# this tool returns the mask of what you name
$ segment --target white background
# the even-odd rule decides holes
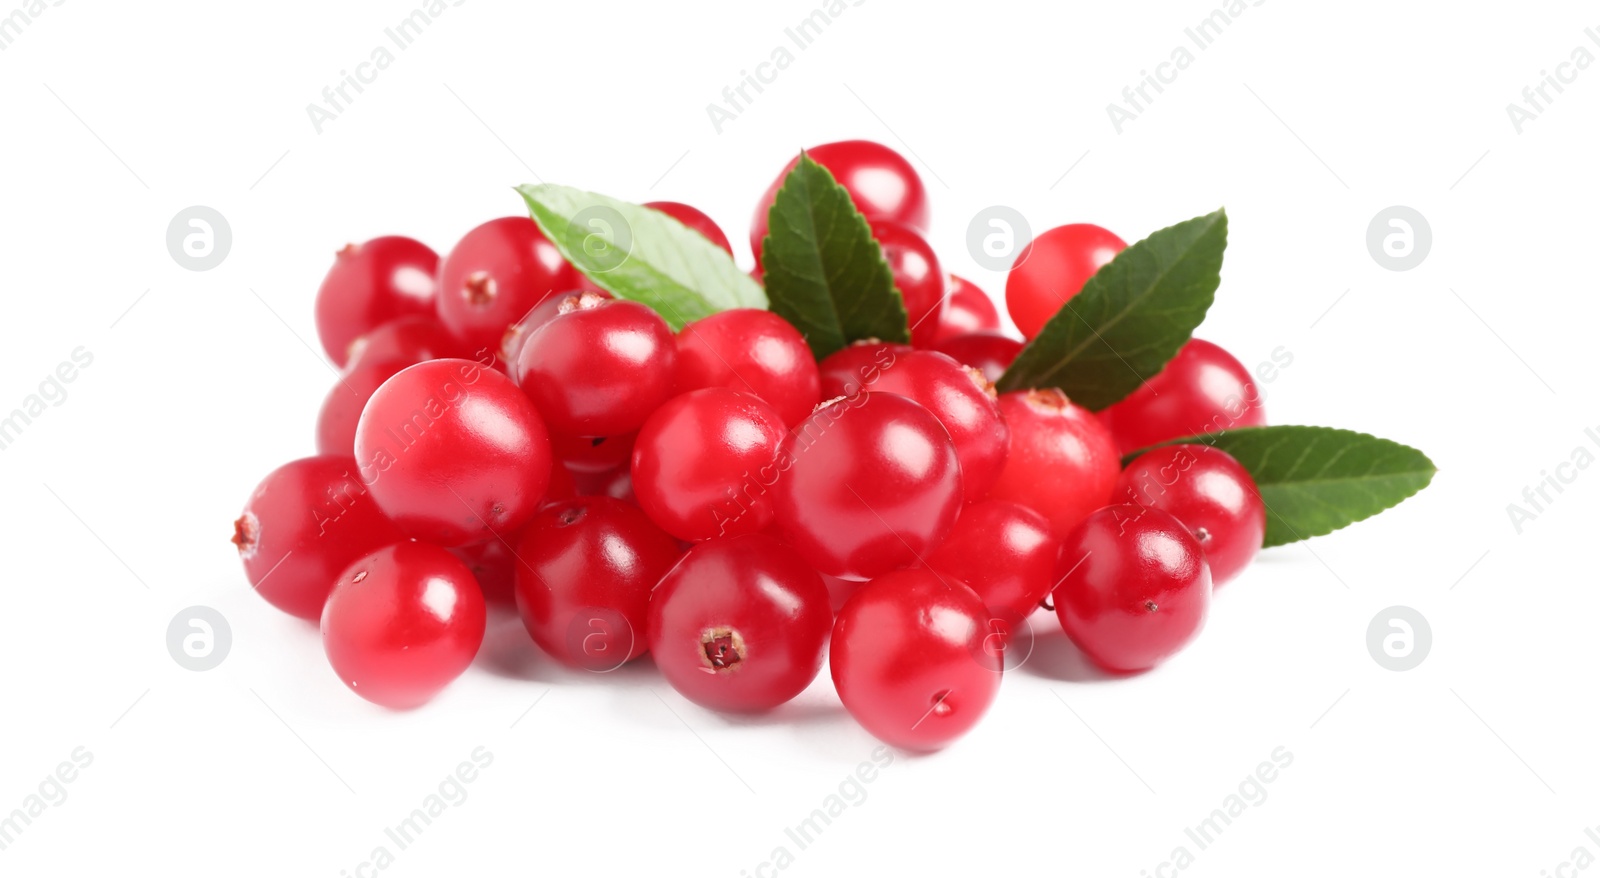
[[[1504,109],[1600,26],[1590,4],[1264,3],[1251,7],[1120,135],[1104,109],[1177,47],[1214,2],[852,5],[720,135],[705,112],[816,6],[811,2],[507,4],[474,1],[450,8],[320,135],[305,110],[377,46],[414,3],[133,4],[72,0],[46,8],[0,55],[1,412],[16,406],[81,345],[94,355],[69,392],[1,453],[0,814],[18,806],[79,745],[94,761],[0,856],[4,875],[109,874],[150,862],[176,874],[349,875],[480,744],[495,761],[382,875],[569,874],[771,875],[775,847],[794,854],[785,874],[1159,874],[1179,844],[1195,856],[1185,875],[1538,875],[1570,860],[1600,819],[1595,718],[1595,531],[1600,471],[1586,470],[1518,534],[1505,509],[1600,427],[1593,372],[1597,69],[1588,69],[1518,135]],[[383,233],[413,234],[443,251],[476,222],[520,210],[512,185],[539,180],[701,206],[725,227],[741,257],[753,202],[796,148],[851,136],[877,139],[916,157],[934,204],[933,242],[951,268],[999,295],[1004,278],[977,268],[965,249],[968,219],[993,203],[1020,209],[1038,229],[1076,220],[1102,223],[1129,239],[1225,204],[1232,224],[1222,289],[1202,333],[1253,366],[1284,345],[1295,361],[1266,390],[1271,420],[1358,428],[1424,448],[1441,468],[1432,487],[1391,513],[1311,543],[1275,549],[1219,594],[1205,636],[1171,664],[1134,680],[1094,680],[1048,616],[1036,616],[1037,648],[975,732],[935,757],[898,756],[806,850],[787,837],[877,746],[840,708],[825,673],[798,701],[757,720],[712,715],[677,696],[647,664],[600,678],[559,670],[499,616],[473,669],[424,710],[390,714],[349,694],[325,665],[315,628],[282,615],[251,594],[229,541],[232,519],[261,475],[311,450],[315,411],[333,376],[315,347],[311,300],[337,246]],[[233,251],[216,270],[190,273],[169,258],[164,233],[176,211],[197,203],[219,209],[233,227]],[[1391,204],[1415,206],[1431,221],[1433,251],[1415,271],[1387,272],[1366,251],[1367,222]],[[232,622],[233,651],[217,670],[190,673],[168,657],[164,632],[176,612],[201,603]],[[1398,603],[1431,621],[1433,651],[1415,671],[1384,671],[1366,651],[1368,621]],[[1204,852],[1184,836],[1280,746],[1294,763]]]

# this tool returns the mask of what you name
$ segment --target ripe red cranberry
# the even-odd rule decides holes
[[[962,584],[941,578],[922,568],[889,573],[866,584],[846,603],[835,622],[830,651],[830,669],[837,692],[846,709],[870,733],[889,744],[914,751],[930,751],[944,747],[974,727],[994,700],[1001,681],[1001,656],[985,648],[988,612],[981,598]]]
[[[691,205],[670,201],[645,202],[642,206],[652,208],[670,216],[692,229],[699,232],[705,237],[732,256],[731,246],[726,236],[720,228],[708,215]]]
[[[1123,454],[1169,440],[1267,423],[1260,395],[1247,369],[1220,346],[1198,339],[1191,339],[1163,369],[1128,397],[1100,412],[1100,418],[1110,428]]]
[[[1006,297],[1008,310],[1019,330],[1026,338],[1032,339],[1069,299],[1080,291],[1085,282],[1127,246],[1121,239],[1106,229],[1090,224],[1070,224],[1051,229],[1034,238],[1018,255],[1007,278]]]
[[[895,393],[917,402],[935,416],[948,433],[955,447],[961,466],[964,494],[971,499],[981,498],[993,485],[1005,463],[1010,432],[1000,413],[993,387],[977,372],[940,353],[922,350],[911,350],[897,355],[892,364],[882,370],[868,390],[874,393]],[[832,397],[846,395],[847,388],[836,385],[831,371],[828,381],[823,388],[824,394]]]
[[[316,446],[319,454],[353,455],[355,434],[360,415],[370,397],[387,379],[415,362],[402,359],[374,361],[363,356],[339,377],[324,399],[316,424]]]
[[[415,315],[396,319],[380,325],[358,337],[349,344],[350,356],[345,368],[348,372],[365,364],[388,361],[403,361],[408,365],[433,359],[452,357],[465,357],[469,354],[460,343],[432,314],[425,316]]]
[[[522,346],[533,333],[560,314],[562,305],[568,297],[586,294],[603,299],[614,298],[609,292],[603,290],[584,289],[554,294],[546,298],[505,331],[502,337],[499,352],[501,360],[506,366],[506,371],[516,377],[516,367]]]
[[[633,505],[637,505],[637,499],[633,491],[630,466],[624,465],[605,473],[591,474],[581,474],[576,476],[578,496],[601,496],[614,498]]]
[[[581,277],[530,218],[513,216],[491,220],[469,231],[445,258],[439,271],[438,315],[444,325],[468,347],[474,357],[497,353],[506,330],[548,296],[577,289]]]
[[[946,302],[932,340],[935,348],[947,339],[978,332],[998,332],[1000,328],[998,312],[993,302],[983,290],[971,282],[952,274],[948,277]]]
[[[631,459],[636,434],[611,437],[574,437],[552,432],[551,437],[553,455],[558,463],[573,473],[591,474],[608,473],[619,467],[627,466]]]
[[[1158,509],[1116,504],[1095,511],[1063,538],[1053,599],[1056,613],[1068,637],[1092,662],[1112,672],[1136,672],[1155,667],[1187,645],[1204,625],[1212,595],[1212,577],[1201,547],[1187,528],[1173,516]]]
[[[920,233],[905,224],[881,220],[870,223],[873,236],[878,241],[892,272],[895,287],[900,291],[908,317],[913,345],[920,347],[931,347],[938,334],[942,314],[946,306],[946,276],[934,251]]]
[[[467,669],[481,645],[486,627],[485,601],[467,566],[443,548],[406,540],[384,547],[355,561],[343,571],[320,617],[325,652],[335,672],[356,694],[376,704],[397,709],[413,708],[426,702]]]
[[[469,569],[487,603],[505,607],[515,607],[514,581],[518,562],[513,552],[515,541],[514,535],[510,546],[506,540],[498,538],[467,546],[452,548],[448,550]]]
[[[787,702],[806,688],[819,671],[832,622],[827,590],[818,575],[785,545],[765,534],[747,534],[694,545],[661,580],[649,602],[648,646],[662,674],[679,693],[705,708],[731,712],[765,711]]]
[[[391,320],[412,315],[431,316],[435,310],[436,287],[434,279],[439,260],[433,249],[413,239],[400,236],[386,236],[372,239],[361,245],[349,244],[339,251],[318,292],[315,305],[315,319],[322,346],[334,364],[343,368],[350,356],[349,345],[358,337]]]
[[[1249,564],[1261,547],[1266,523],[1265,508],[1255,482],[1246,469],[1224,451],[1207,445],[1172,445],[1149,451],[1131,462],[1119,477],[1114,495],[1118,502],[1163,510],[1180,520],[1197,539],[1210,566],[1214,586],[1220,586],[1234,578]]]
[[[786,424],[795,425],[808,416],[820,400],[817,364],[803,337],[790,323],[772,312],[758,309],[734,309],[723,311],[686,325],[677,335],[677,394],[708,387],[721,387],[752,394],[775,408]]]
[[[999,407],[1010,429],[1011,441],[1005,466],[989,495],[991,499],[1007,500],[1024,505],[1046,516],[1057,535],[1063,534],[1096,509],[1109,503],[1120,468],[1120,458],[1110,434],[1092,413],[1073,404],[1057,389],[1012,392],[1000,396]]]
[[[868,339],[857,341],[822,360],[819,366],[819,385],[823,400],[841,396],[853,397],[864,391],[870,391],[886,369],[891,368],[900,356],[913,350],[910,345]]]
[[[933,348],[963,364],[977,369],[992,383],[998,381],[1023,348],[1024,343],[996,332],[978,332],[944,339],[937,343]]]
[[[516,370],[519,381],[554,431],[576,436],[616,436],[636,431],[651,413],[672,395],[676,353],[674,336],[665,321],[650,308],[637,302],[602,298],[588,293],[562,299],[559,315],[531,334],[520,352]]]
[[[348,455],[325,455],[294,460],[270,472],[254,490],[234,524],[234,542],[251,586],[273,606],[304,619],[317,620],[340,572],[352,561],[379,547],[404,538],[401,532],[381,511],[357,476],[356,461]]]
[[[786,439],[780,451],[774,497],[777,519],[791,545],[819,572],[848,579],[866,580],[914,563],[944,540],[963,503],[962,476],[955,448],[946,430],[926,408],[898,394],[868,392],[822,405]]]
[[[887,220],[906,224],[923,232],[929,226],[929,208],[926,190],[914,167],[902,156],[890,148],[871,141],[851,140],[818,145],[805,152],[809,157],[829,170],[833,177],[848,191],[855,206],[869,220]],[[761,247],[768,230],[768,214],[777,192],[798,160],[790,160],[758,203],[752,222],[750,241],[758,266],[762,260]]]
[[[1002,636],[1017,630],[1052,590],[1059,546],[1046,518],[1031,509],[1008,501],[986,500],[968,505],[941,546],[926,558],[926,566],[940,576],[967,585],[982,599],[989,611],[987,623],[1000,625]]]
[[[506,376],[468,360],[443,359],[412,365],[386,381],[369,400],[356,429],[355,450],[362,474],[379,506],[410,535],[446,546],[461,546],[516,532],[534,513],[549,484],[552,456],[546,428],[533,404]]]
[[[655,411],[641,429],[632,454],[632,483],[640,508],[667,532],[688,542],[760,531],[771,525],[774,513],[768,486],[780,476],[777,465],[779,448],[789,432],[775,409],[753,396],[721,387],[698,390],[673,398]]]
[[[543,508],[523,532],[517,545],[516,600],[523,623],[540,649],[566,664],[597,672],[609,671],[642,654],[648,648],[645,633],[652,588],[681,555],[676,541],[633,506],[608,497],[587,497]]]

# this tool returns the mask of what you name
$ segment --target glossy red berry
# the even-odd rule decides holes
[[[869,220],[887,220],[906,224],[917,230],[927,230],[930,216],[926,189],[914,167],[896,151],[877,143],[863,140],[849,140],[819,145],[806,151],[808,156],[829,170],[833,177],[848,191],[855,206]],[[787,164],[758,203],[752,222],[750,241],[758,266],[762,258],[761,247],[768,230],[768,212],[787,175],[798,161],[797,157]]]
[[[639,506],[667,532],[688,542],[760,531],[771,525],[774,514],[769,487],[781,477],[777,463],[779,449],[789,432],[778,412],[754,396],[720,387],[698,390],[673,398],[654,412],[641,429],[632,454],[632,484]]]
[[[514,533],[535,513],[550,481],[551,453],[547,431],[533,403],[503,374],[467,360],[443,359],[412,365],[386,381],[369,400],[356,429],[355,449],[361,472],[380,508],[410,535],[445,546],[462,546]]]
[[[976,593],[989,610],[988,625],[1001,627],[998,633],[1005,635],[1017,630],[1052,590],[1059,546],[1047,520],[1034,510],[1007,501],[987,500],[968,505],[941,546],[926,558],[926,567],[942,577],[963,583]]]
[[[781,449],[773,493],[778,522],[790,543],[818,572],[849,579],[866,580],[914,563],[940,543],[956,519],[964,498],[960,467],[953,442],[939,421],[926,408],[898,394],[868,392],[824,405],[794,430]]]
[[[557,433],[551,433],[552,449],[556,462],[575,474],[593,474],[606,473],[629,464],[635,440],[635,434],[611,437],[575,437]]]
[[[818,370],[815,359],[801,334],[790,323],[768,310],[732,308],[687,324],[677,335],[677,394],[708,387],[722,387],[755,395],[776,409],[786,424],[795,425],[808,416],[820,400]]]
[[[1007,278],[1006,299],[1008,310],[1020,332],[1031,340],[1069,299],[1080,291],[1085,282],[1127,246],[1121,239],[1106,229],[1090,224],[1070,224],[1051,229],[1034,238],[1019,254]]]
[[[993,387],[980,374],[935,351],[914,350],[898,354],[891,366],[883,368],[868,390],[874,393],[895,393],[917,402],[935,416],[951,438],[961,465],[964,494],[971,499],[981,498],[996,481],[1004,465],[1008,451],[1009,431],[1000,413]],[[831,379],[822,391],[831,398],[846,395],[847,389],[834,383]]]
[[[491,220],[469,231],[443,261],[439,271],[440,280],[438,310],[440,321],[467,346],[474,358],[498,352],[505,331],[548,296],[578,289],[580,276],[530,218],[513,216]]]
[[[841,396],[853,397],[864,391],[870,391],[885,371],[893,366],[899,356],[913,350],[911,345],[868,339],[855,342],[823,359],[819,365],[819,384],[823,400]]]
[[[652,208],[670,216],[702,235],[732,256],[731,246],[726,236],[720,228],[708,215],[691,205],[670,201],[645,202],[642,206]]]
[[[1214,586],[1220,586],[1237,576],[1259,552],[1265,531],[1266,514],[1262,499],[1253,478],[1232,456],[1217,448],[1204,445],[1172,445],[1150,451],[1133,460],[1119,477],[1114,497],[1119,502],[1163,510],[1180,520],[1197,539],[1208,560]]]
[[[1120,468],[1120,458],[1110,434],[1091,412],[1070,403],[1058,389],[1011,392],[1000,396],[999,407],[1010,429],[1011,440],[1006,464],[988,496],[992,499],[1007,500],[1026,506],[1046,516],[1057,535],[1063,534],[1094,510],[1109,502]]]
[[[586,294],[603,299],[614,298],[609,292],[602,290],[584,289],[549,296],[506,330],[502,337],[499,352],[506,371],[516,377],[516,367],[522,346],[533,333],[560,314],[562,305],[569,296]]]
[[[999,316],[994,303],[983,290],[971,282],[952,274],[948,277],[946,301],[932,339],[934,348],[947,339],[978,332],[998,332],[1000,328]]]
[[[353,455],[355,434],[361,413],[369,399],[383,383],[403,369],[416,363],[404,359],[372,360],[362,356],[338,378],[324,399],[316,424],[316,446],[319,454]]]
[[[1095,511],[1063,538],[1053,601],[1059,619],[1070,640],[1094,663],[1113,672],[1136,672],[1157,666],[1189,643],[1204,625],[1212,595],[1212,576],[1199,544],[1179,520],[1158,509],[1116,504]]]
[[[408,365],[433,359],[452,357],[467,357],[469,353],[453,335],[432,315],[423,316],[413,315],[392,320],[373,329],[356,338],[349,346],[350,357],[346,365],[347,372],[365,364],[390,361],[403,361]]]
[[[546,507],[528,524],[517,544],[516,597],[520,615],[530,635],[542,650],[566,664],[596,672],[609,671],[642,654],[648,648],[645,633],[652,588],[680,557],[678,543],[633,506],[608,497],[589,497]]]
[[[391,708],[408,709],[426,702],[467,669],[481,646],[486,626],[485,601],[468,568],[447,550],[407,540],[387,546],[355,561],[343,571],[321,615],[321,629],[325,652],[336,674],[357,694],[371,702]]]
[[[671,396],[675,377],[676,345],[671,330],[658,314],[643,304],[585,294],[563,298],[559,315],[530,335],[519,354],[517,369],[520,384],[532,398],[552,430],[574,436],[616,436],[636,431],[650,414]]]
[[[434,313],[436,293],[435,276],[439,260],[433,249],[413,239],[399,236],[387,236],[372,239],[361,245],[350,244],[338,252],[335,263],[326,276],[316,297],[315,318],[321,345],[335,365],[343,367],[349,359],[351,342],[381,325],[398,318],[415,315],[430,316]]]
[[[514,535],[507,538],[511,542],[498,538],[467,546],[452,548],[448,550],[466,565],[478,584],[486,603],[513,608],[515,602],[514,583],[518,561],[513,553],[516,539]]]
[[[1099,413],[1124,454],[1169,440],[1267,423],[1260,395],[1247,369],[1223,348],[1199,339],[1191,339],[1161,371],[1123,400]]]
[[[934,349],[951,357],[962,364],[978,369],[992,383],[997,382],[1023,348],[1023,342],[1003,335],[997,332],[978,332],[945,339],[935,344]]]
[[[787,547],[765,534],[749,534],[702,543],[692,547],[675,567],[662,578],[649,602],[649,648],[661,673],[678,692],[703,707],[730,712],[761,712],[787,702],[807,687],[819,671],[832,622],[827,590],[818,575]]]
[[[937,337],[946,303],[946,276],[933,249],[918,231],[905,224],[881,220],[870,223],[872,234],[879,244],[892,272],[894,284],[901,294],[907,314],[913,344],[919,347],[930,347]]]
[[[835,687],[846,709],[868,732],[891,745],[914,751],[932,751],[946,746],[975,726],[994,700],[1002,678],[1000,655],[986,648],[988,611],[980,597],[962,584],[936,576],[923,568],[890,573],[865,584],[844,606],[835,622],[830,651],[830,668]]]

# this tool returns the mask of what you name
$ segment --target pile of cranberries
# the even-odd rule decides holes
[[[970,282],[946,274],[924,236],[930,217],[925,187],[908,161],[881,144],[848,140],[807,151],[847,189],[881,245],[912,323],[911,345],[865,339],[817,362],[800,332],[771,311],[726,310],[674,330],[651,307],[614,297],[571,266],[531,219],[505,216],[472,229],[443,259],[412,238],[384,237],[341,249],[316,298],[316,324],[328,356],[343,370],[316,420],[317,455],[286,463],[261,481],[236,522],[234,539],[251,585],[276,608],[319,623],[332,669],[359,696],[394,709],[421,705],[468,668],[483,641],[488,605],[514,605],[535,645],[563,664],[602,673],[649,653],[667,682],[693,702],[720,711],[768,711],[807,689],[827,657],[835,689],[850,714],[883,741],[916,751],[940,748],[973,727],[995,698],[1013,636],[1037,608],[1052,608],[1066,634],[1091,661],[1113,673],[1149,670],[1191,642],[1205,621],[1214,588],[1240,573],[1263,542],[1264,506],[1249,474],[1224,452],[1202,444],[1162,445],[1121,466],[1124,455],[1174,439],[1264,422],[1249,374],[1227,351],[1196,339],[1129,399],[1095,413],[1051,388],[996,394],[993,383],[1024,344],[1001,333],[992,300]],[[1006,307],[1029,338],[1125,243],[1097,225],[1065,225],[1038,236],[1020,255],[1006,282]],[[730,252],[729,240],[706,215],[682,203],[651,203]],[[750,241],[758,257],[778,178],[756,210]]]

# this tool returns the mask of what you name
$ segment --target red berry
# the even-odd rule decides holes
[[[869,220],[887,220],[904,223],[918,230],[927,230],[929,223],[929,208],[926,190],[914,167],[896,151],[877,143],[863,140],[849,140],[819,145],[806,151],[809,157],[829,170],[833,177],[848,191],[855,206]],[[762,260],[761,247],[768,230],[768,212],[787,175],[798,161],[798,157],[789,162],[758,203],[752,222],[750,241],[758,266]]]
[[[1260,549],[1265,531],[1265,508],[1255,482],[1246,469],[1225,451],[1206,445],[1171,445],[1147,452],[1130,463],[1117,482],[1115,497],[1118,501],[1162,510],[1174,516],[1196,537],[1209,564],[1215,587],[1232,580],[1246,567]]]
[[[967,732],[981,719],[997,693],[1002,675],[1000,656],[985,647],[988,612],[979,596],[959,583],[942,579],[923,568],[890,573],[866,584],[846,603],[835,623],[830,652],[830,668],[835,687],[846,709],[869,733],[894,746],[917,751],[936,751]]]
[[[980,597],[989,610],[988,623],[1001,623],[1003,635],[1017,630],[1052,590],[1059,545],[1046,519],[1034,510],[1007,501],[989,500],[968,505],[941,546],[926,559],[926,566],[941,577],[964,583]]]
[[[978,332],[998,332],[1000,328],[998,312],[993,302],[983,290],[971,282],[952,274],[948,277],[946,303],[940,315],[937,328],[933,335],[934,347],[950,338]]]
[[[732,256],[731,246],[726,236],[720,228],[708,215],[696,208],[684,203],[669,201],[645,202],[642,206],[652,208],[670,216],[702,235]]]
[[[363,356],[339,377],[324,399],[316,424],[316,446],[319,454],[353,455],[355,434],[360,415],[369,399],[385,381],[414,362],[401,359],[374,361]]]
[[[892,367],[900,355],[914,350],[910,345],[867,339],[857,341],[822,360],[819,366],[820,389],[824,399],[831,399],[839,396],[854,397],[864,390],[871,390],[884,371]]]
[[[587,294],[604,299],[614,298],[609,292],[603,290],[585,289],[584,290],[551,295],[542,301],[506,330],[502,337],[499,349],[501,359],[506,365],[506,370],[515,377],[516,367],[522,346],[533,333],[560,314],[562,304],[569,296]]]
[[[1096,509],[1110,501],[1121,462],[1111,435],[1092,413],[1073,404],[1057,389],[1012,392],[1000,396],[999,407],[1010,429],[1011,441],[1005,466],[989,495],[991,499],[1007,500],[1024,505],[1046,516],[1057,534],[1063,534]]]
[[[938,335],[941,317],[946,305],[946,276],[932,248],[916,230],[904,224],[880,220],[871,223],[871,231],[892,271],[894,284],[901,294],[907,314],[913,344],[919,347],[930,347]]]
[[[663,529],[682,540],[693,541],[760,531],[772,523],[774,513],[768,487],[780,477],[777,464],[779,448],[789,432],[776,411],[756,397],[724,388],[706,388],[675,397],[655,411],[641,429],[633,450],[631,478],[639,506]]]
[[[1212,576],[1198,541],[1176,518],[1158,509],[1116,504],[1095,511],[1063,538],[1053,599],[1058,618],[1070,639],[1094,663],[1113,672],[1143,671],[1158,665],[1190,642],[1203,626],[1212,596]]]
[[[681,694],[703,707],[730,712],[755,712],[773,708],[797,696],[814,679],[820,667],[832,622],[828,594],[819,576],[790,549],[765,534],[748,534],[695,545],[661,580],[649,602],[649,648],[663,676]]]
[[[486,602],[503,606],[514,606],[514,580],[518,563],[511,546],[498,537],[481,543],[449,549],[450,553],[466,565],[477,583]]]
[[[817,364],[803,337],[790,323],[772,312],[758,309],[734,309],[723,311],[686,325],[677,335],[677,363],[676,392],[681,393],[708,387],[725,387],[757,396],[777,410],[785,423],[793,426],[808,416],[820,400]]]
[[[410,535],[446,546],[462,546],[515,532],[534,514],[550,480],[551,454],[547,430],[532,403],[506,376],[468,360],[441,359],[410,366],[386,381],[368,401],[356,430],[356,458],[380,508]]]
[[[492,220],[469,231],[443,261],[439,271],[440,280],[438,314],[445,326],[468,346],[474,357],[498,352],[505,331],[549,295],[578,289],[580,276],[530,218],[513,216]]]
[[[485,601],[468,568],[447,550],[408,540],[379,549],[349,565],[340,576],[320,619],[324,649],[335,672],[358,695],[376,704],[397,709],[413,708],[427,701],[467,669],[481,645],[486,627]]]
[[[948,433],[955,447],[961,466],[964,494],[971,499],[981,498],[996,481],[1005,463],[1009,438],[1008,428],[1000,413],[993,388],[980,374],[935,351],[914,350],[898,354],[891,365],[882,369],[876,380],[866,387],[872,393],[895,393],[917,402],[935,416]],[[847,395],[848,387],[837,386],[830,371],[829,381],[824,383],[823,393],[830,397]]]
[[[996,332],[978,332],[944,339],[937,343],[933,348],[963,364],[977,369],[992,383],[997,382],[1023,348],[1023,342],[1008,337]]]
[[[1090,224],[1071,224],[1050,229],[1032,240],[1019,254],[1007,278],[1006,297],[1008,310],[1020,332],[1031,340],[1069,299],[1080,291],[1085,282],[1127,246],[1121,239],[1106,229]]]
[[[399,529],[382,513],[357,476],[356,460],[346,455],[325,455],[294,460],[269,473],[252,493],[235,525],[233,539],[250,583],[263,598],[285,612],[306,619],[317,620],[340,572],[351,562],[377,548],[404,538]]]
[[[563,298],[559,315],[530,335],[519,354],[517,369],[520,384],[532,398],[552,430],[577,436],[616,436],[636,431],[650,414],[672,395],[676,354],[674,334],[660,316],[643,304],[585,294]]]
[[[680,555],[677,542],[647,519],[637,508],[608,497],[588,497],[544,508],[528,525],[517,544],[516,597],[522,621],[538,647],[565,664],[598,672],[609,671],[642,654],[647,646],[645,630],[652,589]]]
[[[606,473],[592,474],[583,474],[576,477],[578,496],[602,496],[620,500],[633,505],[637,505],[637,499],[634,494],[629,465],[624,465]]]
[[[777,519],[791,544],[818,572],[849,579],[869,579],[913,563],[936,547],[953,525],[963,501],[961,470],[953,443],[937,419],[922,406],[898,394],[870,392],[825,404],[792,432],[780,450],[774,496]]]
[[[454,336],[432,315],[403,317],[385,323],[356,338],[349,346],[350,354],[346,370],[354,370],[364,364],[389,361],[402,361],[408,365],[433,359],[452,357],[465,357],[468,353]]]
[[[1100,417],[1114,435],[1123,454],[1169,440],[1267,423],[1261,398],[1247,369],[1220,346],[1198,339],[1191,339],[1161,371],[1123,400],[1100,412]]]
[[[343,367],[349,359],[351,343],[360,336],[391,320],[412,315],[432,316],[435,310],[436,287],[434,279],[439,259],[432,249],[412,238],[385,235],[360,245],[350,244],[340,250],[317,295],[315,306],[315,320],[323,348],[335,365]]]
[[[611,437],[574,437],[552,432],[551,437],[552,449],[556,462],[573,473],[591,474],[608,473],[618,468],[627,466],[631,459],[636,434]]]

